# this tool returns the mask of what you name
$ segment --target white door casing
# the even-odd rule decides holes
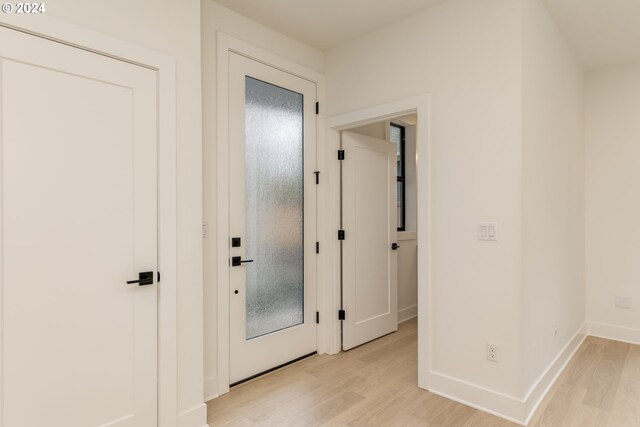
[[[390,142],[349,132],[342,131],[342,148],[346,154],[342,164],[342,227],[345,231],[345,239],[342,243],[343,252],[343,308],[346,313],[343,323],[343,349],[347,350],[397,330],[397,251],[392,250],[392,243],[397,242],[396,159],[396,146]]]
[[[143,286],[125,284],[143,271],[157,271],[158,234],[157,173],[157,76],[153,70],[1,27],[2,46],[0,50],[2,167],[2,307],[2,426],[60,425],[72,426],[157,426],[157,285]],[[34,389],[45,399],[33,400]]]
[[[316,169],[316,119],[315,114],[316,84],[304,79],[235,53],[229,53],[229,234],[227,238],[230,256],[240,256],[245,260],[247,239],[246,230],[245,181],[245,80],[247,76],[303,95],[304,173],[304,220],[303,224],[304,246],[304,306],[303,323],[248,340],[246,322],[246,291],[247,269],[256,268],[254,263],[230,268],[229,277],[230,339],[230,383],[236,382],[313,352],[317,349],[315,313],[316,309],[316,186],[314,173]],[[241,237],[242,247],[231,247],[231,237]],[[272,160],[266,158],[259,161],[268,162]],[[282,215],[282,221],[286,221],[286,215]],[[261,215],[255,211],[252,215]]]

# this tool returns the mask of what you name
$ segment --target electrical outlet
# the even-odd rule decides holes
[[[486,346],[486,356],[489,361],[497,363],[498,361],[498,347],[494,344],[487,343]]]
[[[626,297],[616,296],[615,299],[615,305],[617,308],[626,309],[632,309],[632,302],[631,298]]]
[[[558,334],[558,322],[559,321],[555,320],[554,325],[554,336],[557,336]]]

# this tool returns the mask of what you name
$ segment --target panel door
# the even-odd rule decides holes
[[[58,427],[151,427],[157,425],[157,287],[153,278],[151,285],[126,284],[141,272],[157,272],[157,194],[156,75],[154,71],[59,43],[0,27],[0,93],[1,201],[0,210],[1,272],[0,276],[1,362],[1,425],[5,427],[53,426]]]
[[[343,263],[343,306],[345,313],[343,324],[343,349],[347,350],[397,330],[397,252],[391,245],[397,241],[396,146],[386,141],[345,131],[342,135],[342,147],[346,155],[342,163],[342,210],[345,239],[342,243]]]
[[[314,174],[316,162],[316,85],[311,82],[237,54],[230,54],[230,234],[229,238],[230,252],[230,379],[232,384],[316,351],[316,257],[315,253],[316,231],[316,187]]]

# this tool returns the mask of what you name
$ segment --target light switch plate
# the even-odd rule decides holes
[[[478,223],[478,240],[483,241],[497,241],[497,234],[498,228],[497,223],[493,222],[489,223]]]

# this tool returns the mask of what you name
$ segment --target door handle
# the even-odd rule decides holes
[[[152,285],[154,282],[153,275],[153,271],[148,271],[150,272],[141,272],[140,271],[138,280],[133,280],[125,282],[128,284],[138,284],[139,286]]]
[[[234,256],[233,258],[232,256],[232,261],[231,265],[234,266],[240,266],[244,263],[251,263],[255,261],[253,260],[241,260],[241,257],[239,256]]]
[[[396,250],[401,247],[396,243],[392,243],[391,248],[391,249],[395,251]]]

